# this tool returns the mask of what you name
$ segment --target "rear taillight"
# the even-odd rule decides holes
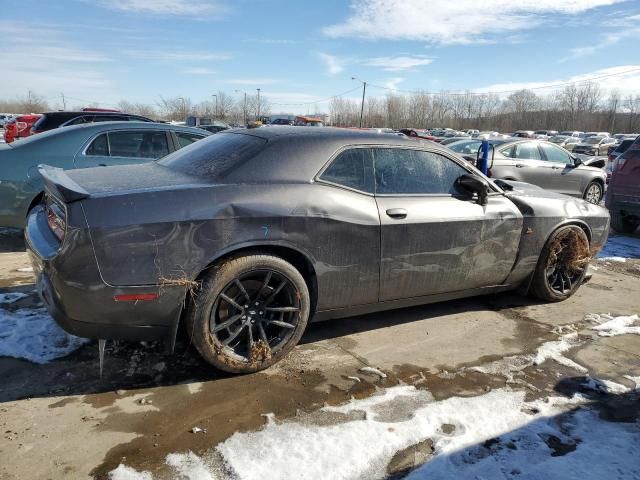
[[[623,167],[625,163],[626,159],[623,154],[616,159],[614,166],[614,171]]]
[[[65,215],[63,211],[59,206],[53,203],[47,205],[47,220],[49,228],[59,241],[62,242],[65,236],[66,230],[66,220]]]

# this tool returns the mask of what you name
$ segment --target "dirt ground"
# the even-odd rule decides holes
[[[103,376],[99,376],[97,343],[89,343],[66,357],[42,365],[8,357],[0,358],[0,479],[63,479],[108,478],[108,473],[122,463],[161,477],[166,474],[164,460],[168,453],[189,451],[202,454],[234,433],[262,428],[267,412],[280,419],[313,413],[326,404],[336,404],[370,395],[379,388],[404,383],[429,390],[436,399],[476,395],[504,386],[525,391],[530,398],[559,391],[558,385],[577,374],[571,366],[551,360],[526,366],[511,375],[494,366],[511,358],[532,354],[545,342],[557,340],[560,332],[577,332],[580,341],[564,355],[587,368],[591,376],[633,386],[625,376],[640,376],[640,335],[596,336],[584,315],[598,313],[625,315],[640,313],[640,262],[634,259],[624,263],[599,261],[593,279],[568,301],[547,305],[515,294],[494,295],[313,324],[288,359],[265,372],[243,376],[228,376],[206,365],[183,338],[174,354],[168,355],[161,344],[108,343]],[[20,238],[0,237],[0,293],[21,292],[29,294],[6,308],[29,308],[39,305]],[[360,371],[364,367],[375,367],[388,376]],[[193,434],[192,427],[202,428],[205,432]]]

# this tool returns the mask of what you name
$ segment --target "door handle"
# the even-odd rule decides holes
[[[515,166],[518,168],[524,168],[525,165],[521,164],[516,164]]]
[[[550,167],[554,170],[558,170],[562,168],[557,166],[555,166]]]
[[[105,167],[108,165],[104,164],[98,164],[98,166],[102,166]]]
[[[386,212],[387,215],[392,218],[399,219],[406,218],[407,214],[407,210],[403,208],[394,208],[390,209],[387,209]]]

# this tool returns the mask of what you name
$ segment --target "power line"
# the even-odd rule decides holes
[[[523,88],[517,89],[497,91],[491,91],[481,92],[468,90],[463,92],[459,91],[450,92],[446,91],[433,92],[418,90],[406,90],[394,88],[367,83],[369,86],[381,89],[406,93],[430,95],[439,95],[441,94],[453,96],[476,95],[513,93],[524,89]],[[640,71],[640,68],[635,68],[625,71],[591,77],[580,80],[557,83],[524,88],[527,90],[542,90],[546,89],[572,85],[577,85],[591,82],[595,80],[617,76],[624,75],[635,72]]]
[[[360,89],[359,86],[354,88],[338,94],[320,100],[308,102],[300,103],[276,103],[270,101],[271,105],[286,106],[302,106],[315,104],[325,102],[342,96]]]

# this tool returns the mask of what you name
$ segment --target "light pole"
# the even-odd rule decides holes
[[[213,97],[215,97],[215,118],[219,117],[218,116],[218,104],[217,95],[215,94],[210,95]]]
[[[261,89],[259,88],[257,88],[257,119],[255,120],[259,120],[260,118],[260,93]]]
[[[177,97],[182,101],[182,106],[183,118],[184,120],[182,121],[186,121],[187,114],[186,101],[183,97]]]
[[[363,124],[363,117],[364,105],[366,89],[367,82],[363,81],[356,77],[352,77],[352,80],[356,80],[360,81],[363,85],[363,90],[361,108],[360,119],[360,123],[359,127],[362,128]]]
[[[243,91],[244,95],[243,114],[243,120],[245,126],[247,123],[247,95],[246,91]],[[241,91],[236,89],[235,92],[237,93],[241,93],[239,92]]]

